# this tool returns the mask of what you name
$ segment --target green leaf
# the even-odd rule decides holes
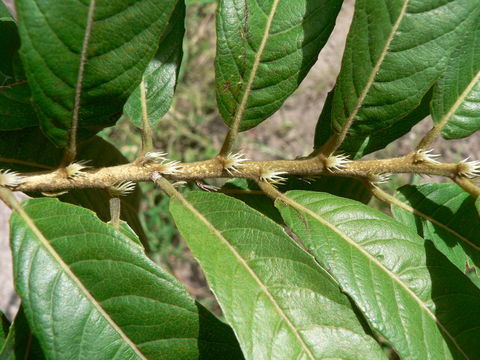
[[[19,59],[18,52],[20,45],[17,28],[13,18],[9,16],[2,17],[0,13],[0,50],[2,54],[0,57],[0,130],[8,130],[21,129],[26,127],[38,125],[38,120],[31,104],[30,99],[31,95],[29,86],[26,81],[23,69]]]
[[[436,85],[432,105],[432,117],[437,126],[442,129],[442,137],[451,139],[467,137],[480,129],[480,16],[480,6],[477,5],[476,17],[471,23],[471,27],[452,54],[448,66]]]
[[[417,233],[422,237],[433,242],[438,250],[444,254],[453,264],[463,272],[472,275],[471,279],[480,287],[480,238],[480,218],[475,207],[475,199],[454,183],[446,184],[429,183],[418,186],[408,185],[399,188],[396,196],[400,203],[392,205],[392,213],[398,221],[413,229],[417,229]]]
[[[343,0],[318,0],[314,1],[300,0],[271,0],[259,2],[255,0],[220,0],[217,15],[217,34],[216,79],[217,101],[220,112],[227,125],[238,124],[241,132],[259,124],[279,109],[288,96],[296,89],[316,60],[320,51],[326,42],[333,28]]]
[[[425,95],[439,76],[453,47],[466,30],[465,24],[469,18],[474,18],[479,2],[468,0],[453,0],[448,2],[441,0],[358,0],[355,5],[355,14],[349,34],[342,63],[342,68],[336,84],[332,110],[332,130],[340,138],[347,134],[357,137],[368,137],[371,132],[388,129],[403,119],[418,107]]]
[[[36,199],[25,202],[24,214],[13,214],[11,221],[11,241],[17,290],[22,299],[26,316],[46,355],[50,359],[82,358],[87,359],[154,359],[163,358],[180,359],[203,358],[208,359],[234,357],[239,350],[230,329],[193,301],[180,283],[148,259],[139,245],[101,221],[89,210],[62,203],[55,199]]]
[[[10,326],[8,331],[8,335],[4,344],[0,344],[0,360],[43,360],[45,358],[37,338],[33,335],[29,326],[23,310],[22,305],[19,309],[14,321]]]
[[[41,0],[17,0],[16,4],[20,35],[22,43],[20,53],[32,91],[35,107],[39,116],[42,128],[46,135],[59,146],[66,146],[69,130],[75,122],[88,133],[95,133],[104,127],[113,125],[120,115],[124,104],[131,92],[138,86],[145,69],[157,50],[158,41],[165,29],[177,1],[169,0],[158,2],[143,0],[92,0],[81,2],[75,0],[53,1],[46,2]]]
[[[362,181],[353,178],[333,176],[320,176],[313,178],[298,178],[290,175],[285,184],[279,184],[278,189],[283,192],[290,190],[306,190],[327,192],[336,195],[356,200],[367,204],[371,198],[371,193]],[[226,183],[221,190],[230,196],[240,200],[256,210],[260,212],[279,224],[283,224],[283,220],[272,199],[264,194],[255,182],[244,179],[234,179]]]
[[[148,121],[152,126],[157,124],[169,109],[172,103],[183,54],[182,46],[185,30],[184,20],[185,16],[185,2],[181,0],[178,3],[170,19],[169,25],[162,37],[159,47],[155,56],[148,66],[143,77],[143,81],[146,100],[146,106]],[[139,85],[130,96],[124,107],[125,112],[134,125],[140,128],[143,128],[141,91],[143,86]]]
[[[64,153],[61,149],[57,148],[44,137],[38,128],[31,128],[20,131],[10,132],[0,132],[0,169],[9,169],[21,172],[28,172],[50,170],[55,169],[63,158]],[[129,162],[113,145],[99,137],[94,137],[84,142],[79,144],[78,155],[78,160],[90,160],[89,165],[97,168],[122,164]],[[109,202],[110,196],[105,190],[97,189],[83,189],[79,190],[72,190],[65,195],[60,196],[60,200],[86,207],[96,212],[103,221],[108,221],[110,217]],[[121,199],[121,218],[125,220],[140,237],[144,245],[148,248],[145,234],[138,217],[138,213],[142,194],[138,186],[133,193]]]
[[[476,339],[480,336],[480,290],[439,252],[430,241],[424,241],[415,232],[382,213],[357,202],[327,194],[299,191],[290,191],[276,203],[286,223],[298,236],[307,248],[338,282],[340,286],[354,301],[367,319],[371,327],[391,343],[402,359],[472,359],[478,357],[480,344]]]
[[[429,91],[423,98],[419,106],[406,116],[388,127],[379,129],[365,134],[354,135],[349,133],[340,147],[339,152],[349,155],[353,159],[357,159],[375,151],[383,149],[392,142],[409,132],[411,128],[430,114],[430,104],[432,97],[432,91]],[[331,126],[331,114],[333,95],[333,89],[328,95],[323,109],[318,121],[315,131],[315,138],[314,145],[315,149],[319,149],[333,134]]]
[[[227,320],[234,329],[247,359],[321,359],[325,358],[368,359],[384,358],[379,347],[372,338],[366,335],[351,307],[348,298],[343,295],[327,273],[284,232],[283,228],[240,201],[221,194],[198,192],[191,192],[185,197],[172,198],[170,208],[180,232],[204,270],[208,281],[220,304]]]

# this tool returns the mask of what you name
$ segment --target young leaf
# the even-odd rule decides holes
[[[26,127],[38,125],[38,120],[31,104],[30,99],[31,95],[29,86],[26,81],[22,66],[19,59],[18,52],[20,45],[17,28],[13,18],[9,16],[0,17],[0,50],[2,55],[0,57],[0,130],[8,130],[21,129]]]
[[[0,359],[5,360],[43,360],[45,358],[37,338],[33,335],[26,318],[22,307],[21,305],[14,320],[8,330],[8,335],[5,340],[4,345],[0,344]]]
[[[239,351],[231,330],[191,299],[184,287],[145,256],[141,247],[130,239],[101,221],[89,210],[62,203],[54,199],[34,199],[26,202],[24,210],[14,214],[11,220],[11,242],[17,291],[21,297],[27,318],[48,359],[84,358],[89,359],[114,359],[203,358],[208,359],[229,357],[238,358]]]
[[[475,199],[454,183],[446,184],[429,183],[418,186],[407,185],[400,188],[396,196],[400,203],[392,205],[392,213],[397,220],[409,227],[417,230],[418,234],[427,240],[431,240],[440,251],[458,268],[465,273],[472,273],[471,279],[480,287],[480,218],[475,207]]]
[[[455,0],[447,2],[439,0],[396,0],[392,1],[374,0],[356,0],[354,17],[343,58],[342,67],[335,89],[332,112],[332,128],[335,136],[327,146],[327,150],[335,150],[343,141],[347,133],[354,136],[366,136],[372,132],[388,128],[402,119],[418,107],[422,99],[440,74],[451,49],[466,30],[464,24],[469,18],[474,18],[479,2],[468,0]]]
[[[58,166],[63,156],[63,151],[52,144],[46,139],[38,128],[29,128],[21,131],[9,132],[0,132],[0,169],[9,169],[20,172],[27,172],[53,170]],[[95,167],[115,166],[129,161],[110,143],[97,136],[79,144],[78,160],[89,160],[88,165]],[[97,189],[83,189],[79,190],[72,190],[59,198],[63,201],[80,205],[96,212],[97,216],[104,221],[108,221],[110,217],[109,202],[110,196],[105,190]],[[121,218],[128,222],[147,248],[146,236],[138,217],[141,193],[138,186],[132,194],[121,198]]]
[[[385,215],[363,204],[331,195],[304,191],[291,191],[281,198],[276,203],[286,223],[299,237],[303,243],[322,265],[328,269],[346,293],[350,295],[367,319],[370,325],[391,343],[402,359],[475,359],[480,351],[480,344],[475,340],[480,334],[479,322],[480,290],[439,252],[430,241],[424,241],[415,232]]]
[[[217,54],[215,67],[216,75],[217,102],[221,114],[227,125],[233,128],[237,127],[241,131],[254,127],[278,110],[284,101],[298,86],[317,59],[318,55],[328,38],[334,26],[336,17],[343,0],[318,0],[314,1],[300,0],[271,0],[259,2],[254,0],[220,0],[217,16]]]
[[[190,192],[186,198],[179,196],[171,200],[170,209],[182,235],[205,272],[207,279],[223,310],[227,320],[234,329],[247,359],[305,359],[338,358],[373,359],[384,357],[374,339],[366,335],[352,309],[348,299],[339,290],[336,284],[318,264],[286,235],[282,227],[241,202],[221,194],[197,192]]]
[[[29,0],[17,0],[16,5],[19,22],[19,30],[22,44],[20,52],[42,127],[46,135],[59,146],[66,146],[70,128],[78,126],[92,133],[115,123],[129,95],[138,85],[147,65],[157,50],[158,40],[164,31],[177,1],[171,0],[156,2],[141,0],[134,1],[126,0],[92,0],[81,2],[74,0],[53,1]]]
[[[124,107],[125,112],[134,125],[140,128],[143,128],[143,106],[145,106],[146,115],[149,123],[153,126],[158,123],[163,116],[167,113],[172,103],[178,76],[183,54],[182,46],[185,30],[184,20],[185,16],[185,4],[184,0],[180,0],[171,16],[169,24],[159,43],[159,47],[155,56],[148,66],[143,76],[143,85],[138,86],[130,96]],[[142,96],[145,96],[146,103],[142,105]],[[144,95],[140,94],[144,90]]]
[[[480,20],[480,5],[477,5],[476,18],[471,22],[472,26],[452,53],[449,63],[445,71],[435,87],[434,96],[432,104],[432,116],[443,137],[449,139],[460,138],[468,136],[480,129]]]

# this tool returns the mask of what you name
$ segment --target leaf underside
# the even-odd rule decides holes
[[[431,241],[421,239],[415,232],[387,216],[360,203],[326,194],[303,191],[290,191],[286,196],[287,205],[281,200],[277,200],[277,205],[286,223],[321,264],[333,275],[342,289],[353,299],[367,319],[371,327],[377,331],[390,342],[402,359],[475,359],[480,351],[480,344],[475,340],[480,334],[478,326],[480,319],[480,290],[460,271],[451,264],[434,246]]]
[[[205,272],[207,279],[221,306],[227,320],[234,329],[247,359],[313,359],[330,358],[355,359],[381,359],[383,355],[375,341],[365,334],[347,298],[342,294],[326,272],[307,254],[287,236],[281,227],[240,201],[222,194],[190,192],[184,200],[172,199],[170,209],[182,235]]]
[[[396,196],[398,200],[407,205],[407,209],[392,205],[392,213],[398,221],[413,229],[417,229],[417,233],[424,238],[433,242],[438,250],[442,252],[458,269],[469,275],[473,282],[480,288],[480,217],[475,207],[475,199],[455,184],[440,184],[431,183],[418,186],[408,185],[399,188]]]

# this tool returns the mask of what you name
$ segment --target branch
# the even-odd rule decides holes
[[[341,159],[336,162],[334,158],[317,157],[293,160],[249,161],[232,157],[232,163],[219,158],[189,163],[176,163],[160,157],[161,153],[149,153],[128,164],[96,169],[82,167],[81,171],[72,178],[64,169],[26,174],[21,174],[21,179],[16,181],[14,185],[0,179],[0,186],[5,186],[22,192],[53,192],[64,190],[86,188],[97,188],[108,189],[120,183],[150,181],[153,173],[157,172],[168,179],[174,181],[192,181],[211,178],[245,178],[257,181],[261,180],[273,183],[280,183],[286,175],[303,176],[326,175],[335,176],[342,176],[369,179],[377,175],[399,173],[412,173],[428,175],[436,175],[455,179],[460,186],[473,187],[458,179],[476,176],[476,162],[440,163],[419,160],[418,153],[412,153],[406,156],[388,159],[361,161],[345,161]]]

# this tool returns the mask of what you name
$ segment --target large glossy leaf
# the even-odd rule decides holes
[[[188,359],[200,357],[207,359],[232,357],[238,358],[239,350],[231,330],[207,311],[193,301],[181,284],[147,258],[139,245],[101,221],[89,210],[62,203],[54,199],[34,199],[26,202],[24,215],[14,214],[11,221],[11,242],[17,291],[21,297],[27,318],[45,353],[49,359]]]
[[[52,144],[44,137],[37,127],[20,131],[10,132],[0,132],[0,169],[9,169],[21,172],[28,172],[50,170],[55,169],[63,158],[63,151]],[[78,160],[89,160],[88,165],[95,167],[104,167],[127,163],[127,159],[110,143],[97,136],[79,144]],[[95,211],[100,218],[105,221],[110,220],[109,202],[110,196],[105,190],[95,189],[83,189],[81,190],[72,190],[60,197],[62,201],[80,205]],[[121,218],[128,222],[147,247],[146,236],[138,218],[138,214],[141,196],[140,190],[138,187],[133,193],[121,199]]]
[[[17,0],[16,5],[19,22],[19,30],[22,43],[20,52],[42,127],[47,136],[58,145],[64,146],[67,141],[69,129],[77,120],[80,127],[92,132],[113,124],[121,113],[124,103],[140,81],[145,69],[157,50],[158,40],[164,31],[177,0],[166,0],[158,2],[143,0],[91,0],[82,2],[74,0],[53,1],[33,0]]]
[[[460,271],[449,262],[431,243],[420,238],[413,229],[408,228],[389,217],[367,206],[354,201],[327,194],[299,191],[291,191],[276,203],[285,221],[322,265],[326,267],[339,283],[343,291],[350,295],[368,320],[370,325],[391,343],[402,359],[473,359],[479,356],[480,344],[476,340],[480,334],[480,290]]]
[[[159,47],[155,56],[148,66],[143,77],[143,84],[136,88],[129,98],[125,105],[125,112],[134,125],[140,128],[143,128],[142,105],[142,96],[141,92],[144,91],[146,102],[146,113],[148,121],[151,125],[157,124],[160,120],[168,111],[172,103],[183,54],[182,46],[185,30],[184,20],[185,16],[185,0],[180,0],[177,4],[176,8],[171,17],[168,27],[160,40]]]
[[[18,50],[20,46],[20,41],[18,36],[17,27],[12,17],[8,16],[0,17],[0,50],[1,54],[0,59],[0,130],[9,130],[25,128],[25,127],[38,125],[38,120],[30,102],[30,89],[27,83],[18,54]]]
[[[0,360],[41,360],[45,359],[37,338],[33,335],[26,318],[22,306],[21,306],[14,320],[8,330],[8,334],[3,344],[0,344]]]
[[[342,63],[342,68],[336,84],[332,110],[331,125],[335,134],[345,134],[347,129],[349,134],[357,137],[368,136],[371,132],[387,129],[410,114],[419,104],[440,74],[453,47],[466,30],[465,23],[475,16],[475,11],[480,5],[477,1],[465,0],[446,1],[442,0],[357,0],[355,7],[355,12]]]
[[[355,359],[374,359],[383,357],[376,342],[365,334],[348,301],[324,270],[306,253],[287,236],[281,227],[243,203],[222,194],[191,192],[186,198],[172,199],[170,208],[180,232],[204,270],[210,286],[218,299],[227,320],[235,331],[247,359],[315,359],[332,358]]]
[[[475,199],[455,184],[440,184],[430,183],[418,186],[408,185],[402,187],[398,190],[397,197],[401,205],[392,205],[392,212],[397,220],[410,227],[416,229],[419,235],[435,244],[436,248],[442,252],[457,268],[466,273],[471,273],[473,266],[474,272],[470,278],[480,287],[480,236],[480,217],[475,207]]]
[[[442,127],[442,136],[448,139],[465,137],[470,135],[480,129],[480,4],[477,11],[471,26],[458,46],[453,52],[446,70],[438,82],[435,88],[434,96],[432,104],[432,116],[435,123]]]
[[[375,151],[383,149],[389,144],[409,132],[411,128],[430,114],[430,104],[432,97],[432,91],[429,91],[422,100],[419,106],[403,118],[392,124],[389,127],[383,128],[363,134],[347,134],[344,141],[340,147],[339,152],[349,155],[352,159],[357,159]],[[331,115],[332,103],[334,91],[329,93],[315,130],[315,136],[314,145],[315,149],[321,148],[334,133],[331,127]]]
[[[318,0],[314,1],[300,0],[268,0],[264,1],[248,0],[220,0],[217,16],[217,42],[216,75],[217,102],[222,116],[227,125],[238,122],[240,131],[254,127],[274,113],[298,86],[316,60],[334,25],[342,0]]]

